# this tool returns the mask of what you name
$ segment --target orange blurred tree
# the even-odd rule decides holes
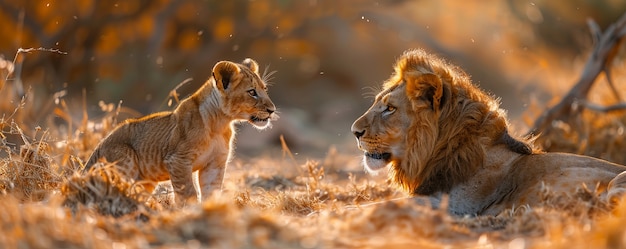
[[[318,48],[310,37],[323,34],[312,34],[309,29],[320,16],[342,13],[348,16],[356,16],[357,8],[347,2],[319,1],[313,9],[310,1],[228,1],[212,0],[208,1],[162,0],[114,1],[80,0],[71,1],[1,0],[0,5],[0,28],[5,35],[5,39],[0,39],[0,53],[7,57],[13,55],[18,48],[38,47],[59,49],[69,55],[39,53],[26,55],[21,75],[13,75],[37,83],[44,83],[49,93],[67,89],[70,95],[80,94],[84,87],[90,96],[103,97],[97,93],[103,90],[111,94],[113,99],[122,99],[126,92],[146,92],[158,92],[163,95],[174,85],[187,77],[202,79],[208,76],[207,71],[219,59],[241,59],[248,56],[265,57],[278,54],[282,57],[298,57],[317,52]],[[343,22],[340,18],[328,18],[332,22]],[[341,24],[347,28],[351,25]],[[162,86],[167,81],[167,87]]]

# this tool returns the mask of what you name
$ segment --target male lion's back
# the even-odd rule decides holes
[[[544,153],[529,155],[521,158],[513,167],[509,174],[509,182],[516,185],[521,190],[520,195],[517,199],[521,201],[527,201],[532,205],[537,203],[532,203],[534,199],[539,202],[539,194],[546,188],[555,193],[571,193],[578,188],[585,186],[592,189],[599,187],[599,190],[605,190],[609,194],[619,188],[626,189],[626,182],[617,184],[609,188],[610,182],[614,180],[618,174],[626,171],[626,166],[591,157],[580,155],[564,153]]]

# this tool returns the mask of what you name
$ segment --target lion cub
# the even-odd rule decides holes
[[[160,181],[171,180],[177,203],[182,204],[188,201],[195,202],[197,197],[192,178],[192,172],[199,171],[199,185],[202,198],[207,198],[212,191],[221,189],[226,166],[232,154],[235,132],[234,123],[242,121],[247,121],[258,129],[263,129],[270,126],[270,122],[278,117],[275,113],[276,109],[267,92],[267,85],[259,74],[257,63],[251,59],[246,59],[240,64],[222,60],[214,66],[209,80],[192,95],[181,102],[174,111],[155,113],[139,119],[127,120],[114,129],[96,148],[86,164],[84,171],[88,171],[97,162],[103,159],[115,163],[116,167],[127,176],[138,181]],[[155,187],[154,183],[143,183],[147,191],[151,192]]]

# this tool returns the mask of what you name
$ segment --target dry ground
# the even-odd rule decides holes
[[[0,124],[0,246],[4,248],[253,248],[581,248],[613,248],[626,247],[626,204],[610,205],[599,200],[593,186],[581,187],[577,192],[559,196],[548,189],[544,191],[545,207],[539,208],[519,207],[494,217],[453,217],[440,210],[432,210],[409,201],[383,178],[366,176],[359,165],[358,155],[342,155],[330,147],[326,157],[316,160],[294,159],[285,143],[283,157],[264,156],[234,160],[227,172],[225,191],[200,204],[178,209],[171,207],[172,194],[165,185],[152,196],[121,177],[110,166],[84,174],[78,174],[82,163],[97,143],[112,127],[124,110],[104,103],[101,108],[108,115],[90,119],[85,115],[75,118],[61,99],[56,99],[53,115],[45,118],[49,128],[32,127],[34,108],[31,97],[20,101],[5,101],[18,98],[5,86],[0,92],[2,98]],[[562,150],[598,156],[625,164],[624,115],[583,112],[577,127],[555,122],[555,132],[541,139],[553,150]]]

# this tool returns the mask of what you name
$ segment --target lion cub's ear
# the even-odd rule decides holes
[[[256,74],[258,75],[259,73],[259,67],[257,62],[250,58],[246,58],[242,63],[243,65],[247,67]]]
[[[212,74],[215,80],[216,85],[219,89],[224,90],[228,89],[231,84],[233,78],[240,73],[240,69],[235,63],[227,61],[220,61],[215,65],[213,69]]]
[[[427,74],[413,75],[405,75],[406,87],[407,95],[410,97],[414,97],[420,99],[429,103],[433,111],[440,110],[443,105],[445,101],[447,92],[444,91],[444,87],[442,82],[440,78],[434,74],[428,73]]]

